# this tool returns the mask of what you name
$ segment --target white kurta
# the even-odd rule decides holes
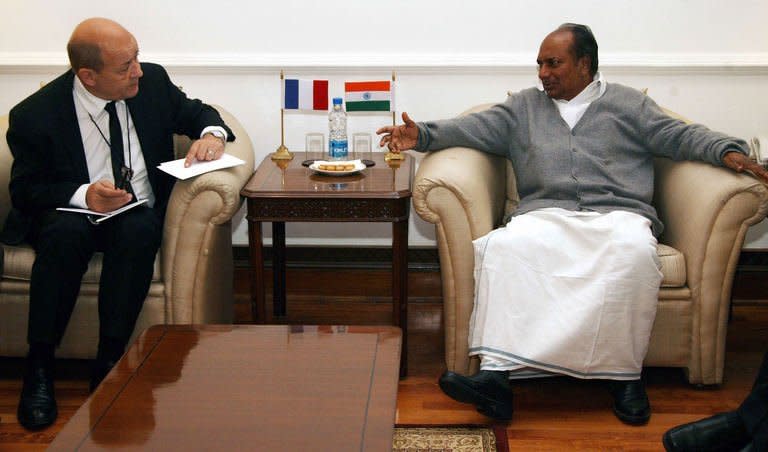
[[[639,379],[654,319],[661,275],[656,249],[657,242],[651,232],[649,220],[634,213],[617,211],[606,214],[570,211],[552,208],[535,211],[514,217],[506,226],[474,241],[476,297],[470,325],[470,355],[480,355],[482,370],[510,370],[512,378],[551,374],[564,374],[580,378]]]

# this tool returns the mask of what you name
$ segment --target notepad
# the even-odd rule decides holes
[[[56,208],[59,211],[78,213],[88,215],[93,223],[100,223],[108,219],[133,208],[146,203],[146,199],[133,202],[113,211],[107,212],[99,212],[87,209],[73,208]]]

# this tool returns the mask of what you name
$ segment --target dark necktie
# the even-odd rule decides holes
[[[131,170],[125,165],[124,158],[124,150],[122,136],[122,131],[119,119],[116,111],[115,102],[113,101],[106,104],[105,109],[109,115],[109,122],[111,158],[113,174],[116,186],[124,179],[123,172]],[[133,195],[133,191],[131,186],[129,177],[123,188]]]

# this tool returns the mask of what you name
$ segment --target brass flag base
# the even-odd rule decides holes
[[[400,153],[395,153],[390,151],[385,154],[385,161],[396,160],[403,160],[404,156]]]
[[[271,160],[293,160],[293,154],[289,151],[287,147],[281,144],[279,148],[271,155]]]

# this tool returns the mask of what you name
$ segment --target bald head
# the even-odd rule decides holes
[[[73,32],[67,45],[67,49],[72,69],[76,73],[81,67],[100,71],[104,64],[102,52],[113,50],[128,41],[132,41],[133,37],[126,29],[116,22],[105,18],[90,18],[80,23]]]
[[[138,93],[139,81],[143,74],[138,58],[139,50],[134,36],[118,23],[104,18],[91,18],[80,23],[73,32],[67,47],[73,71],[86,89],[91,93],[102,99],[111,100],[119,100],[133,97]]]

